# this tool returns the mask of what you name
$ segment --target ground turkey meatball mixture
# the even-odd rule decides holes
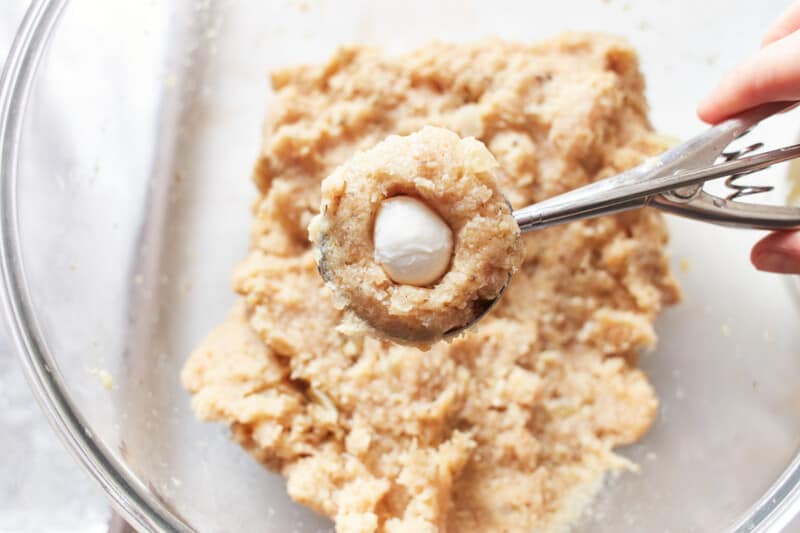
[[[636,55],[624,41],[604,35],[567,34],[537,45],[488,40],[470,44],[430,44],[400,57],[388,57],[371,48],[341,48],[326,64],[285,68],[271,74],[274,91],[254,176],[260,195],[255,205],[250,253],[234,272],[234,288],[241,297],[230,314],[192,353],[181,375],[199,418],[230,423],[234,439],[265,465],[284,474],[292,498],[333,519],[339,532],[529,532],[555,529],[572,519],[607,471],[634,467],[612,449],[638,440],[653,422],[658,404],[653,389],[636,365],[641,351],[655,344],[653,322],[663,306],[676,302],[680,293],[667,265],[665,227],[659,213],[646,209],[555,227],[523,236],[524,260],[498,303],[474,330],[424,351],[370,337],[350,337],[341,326],[343,315],[317,270],[307,228],[320,205],[320,182],[359,151],[368,149],[392,134],[407,135],[431,124],[483,141],[500,164],[499,188],[516,208],[625,170],[664,148],[650,127]]]
[[[400,342],[425,346],[459,332],[482,316],[494,303],[522,261],[522,247],[519,228],[504,197],[497,187],[498,163],[485,146],[474,138],[461,139],[452,131],[428,126],[409,136],[391,136],[368,150],[357,154],[323,181],[321,213],[310,224],[310,237],[318,246],[317,262],[320,272],[335,294],[341,296],[342,304],[369,325],[374,332]],[[423,203],[454,235],[455,247],[442,276],[427,287],[395,282],[376,259],[373,243],[373,226],[384,202],[391,198],[414,198]],[[411,231],[409,220],[398,220],[397,232]]]

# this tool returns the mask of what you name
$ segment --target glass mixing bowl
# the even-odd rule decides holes
[[[178,380],[179,369],[194,344],[225,315],[234,297],[227,282],[232,268],[245,252],[254,190],[248,178],[258,147],[260,124],[270,95],[265,73],[279,65],[323,60],[341,42],[366,42],[397,52],[432,39],[465,40],[487,35],[534,41],[567,29],[609,31],[626,35],[640,52],[655,126],[664,133],[684,138],[701,130],[693,106],[724,71],[758,45],[759,35],[786,2],[566,0],[559,2],[368,1],[168,1],[130,2],[35,0],[20,30],[3,77],[0,103],[2,268],[6,312],[28,379],[46,413],[72,452],[105,489],[122,515],[143,531],[328,531],[330,523],[288,500],[280,477],[263,469],[228,439],[226,427],[196,422]],[[579,531],[761,531],[784,526],[799,509],[800,316],[795,289],[789,278],[754,272],[746,255],[757,234],[671,218],[673,262],[686,294],[684,303],[661,316],[659,348],[643,360],[662,401],[657,423],[641,442],[620,451],[641,465],[641,472],[611,477],[575,529]],[[790,143],[796,114],[773,119],[752,135],[773,145]],[[778,184],[769,201],[781,202],[788,190],[785,169],[776,168],[760,178]]]

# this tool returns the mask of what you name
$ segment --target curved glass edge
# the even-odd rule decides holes
[[[0,267],[3,283],[2,297],[6,320],[28,383],[37,401],[57,434],[73,455],[101,486],[121,516],[140,531],[154,532],[193,531],[189,527],[156,500],[146,495],[147,491],[129,471],[115,459],[109,451],[94,435],[72,403],[54,359],[49,352],[36,324],[22,267],[16,202],[17,158],[25,107],[32,82],[50,36],[69,0],[34,0],[25,15],[13,43],[0,79],[0,232]]]
[[[762,496],[757,502],[753,504],[731,528],[732,533],[769,533],[782,531],[794,518],[800,514],[800,449],[795,457],[778,478]],[[800,304],[800,278],[793,276],[786,278],[786,289],[795,295],[798,305]]]
[[[800,512],[800,455],[797,455],[779,478],[767,491],[749,510],[744,513],[744,517],[731,528],[732,533],[769,533],[782,531]]]
[[[751,509],[746,513],[746,517],[735,527],[734,533],[756,533],[781,532],[800,511],[800,456],[796,456],[780,477]]]

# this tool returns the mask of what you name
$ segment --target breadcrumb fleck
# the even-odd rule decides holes
[[[98,368],[92,368],[87,371],[91,374],[97,377],[101,385],[107,390],[111,390],[114,385],[114,380],[112,374],[106,370]]]

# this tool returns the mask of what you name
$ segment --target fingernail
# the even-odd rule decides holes
[[[800,261],[795,257],[778,252],[764,252],[758,256],[755,266],[760,270],[777,273],[795,274],[800,273]]]

